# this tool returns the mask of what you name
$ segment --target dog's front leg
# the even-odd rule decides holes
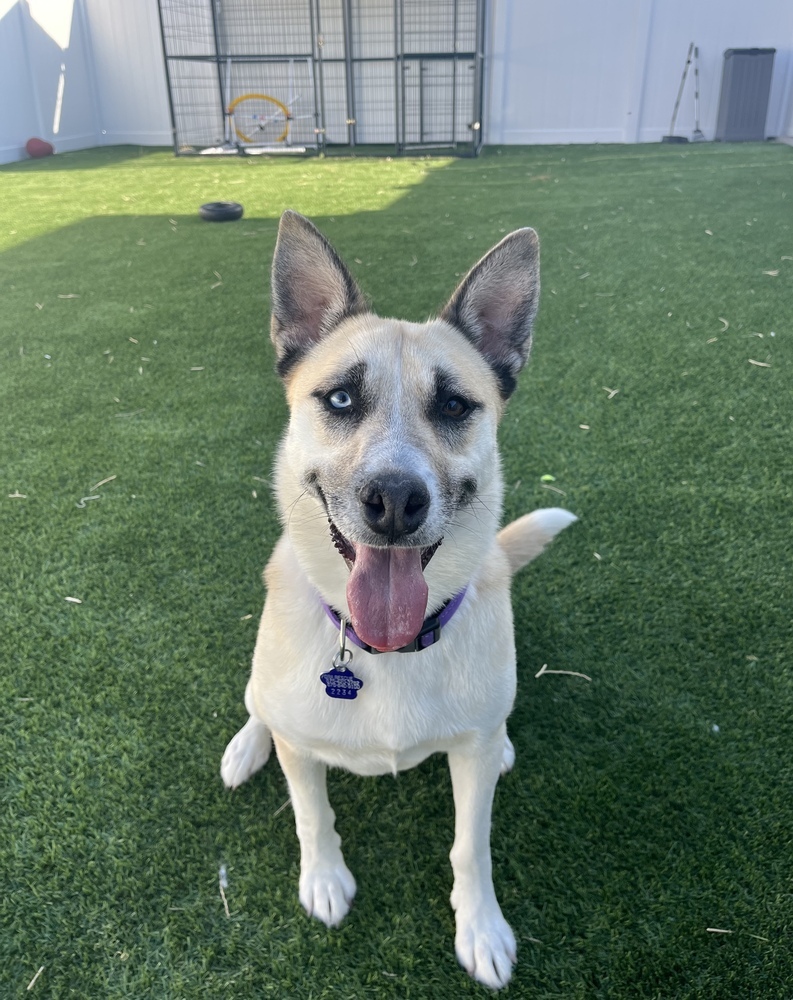
[[[245,693],[245,704],[249,714],[249,719],[243,728],[235,735],[226,748],[221,763],[221,776],[226,786],[231,789],[237,788],[263,766],[269,758],[272,742],[270,731],[266,725],[257,718],[254,704],[251,681],[249,681]]]
[[[329,927],[337,926],[348,912],[356,890],[355,880],[345,864],[341,850],[341,839],[335,829],[335,816],[328,799],[326,781],[326,765],[306,753],[297,750],[276,736],[275,742],[278,758],[288,783],[301,852],[301,869],[299,887],[300,902],[310,916],[315,916]]]
[[[451,903],[456,915],[455,949],[459,961],[474,978],[493,989],[503,987],[509,981],[516,956],[515,938],[500,909],[493,886],[490,847],[490,829],[493,796],[504,756],[505,730],[503,726],[490,738],[475,737],[466,745],[448,754],[455,804],[455,840],[450,856],[454,875]]]

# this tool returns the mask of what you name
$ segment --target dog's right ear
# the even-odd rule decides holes
[[[272,268],[271,321],[271,338],[276,350],[278,375],[285,377],[301,356],[345,318],[367,310],[367,303],[348,270],[328,241],[309,220],[289,209],[281,217]]]
[[[539,298],[539,242],[536,232],[529,227],[512,232],[486,254],[468,273],[441,314],[442,318],[458,328],[479,350],[488,362],[496,375],[503,399],[508,398],[515,388],[517,375],[527,360],[531,345],[532,329]]]

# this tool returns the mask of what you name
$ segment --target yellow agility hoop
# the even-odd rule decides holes
[[[286,138],[288,134],[291,115],[288,108],[276,98],[269,95],[257,93],[250,93],[238,97],[229,104],[228,109],[228,114],[233,115],[234,111],[242,102],[253,99],[263,100],[271,103],[283,114],[285,122],[283,130],[279,136],[273,141],[278,142],[283,142]],[[238,137],[245,142],[253,143],[257,140],[247,135],[238,127],[235,120],[234,128]]]

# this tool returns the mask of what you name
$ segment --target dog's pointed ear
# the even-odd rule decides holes
[[[512,232],[486,254],[468,273],[441,314],[442,318],[460,330],[481,352],[496,374],[503,398],[508,398],[515,389],[517,376],[527,360],[531,345],[532,328],[539,301],[539,242],[536,232],[529,227]]]
[[[278,374],[283,378],[302,355],[346,317],[367,310],[367,303],[349,271],[328,241],[309,220],[289,209],[281,217],[272,267],[271,290],[271,338],[276,350]]]

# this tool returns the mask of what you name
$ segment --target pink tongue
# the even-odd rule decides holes
[[[346,594],[353,626],[358,636],[366,643],[381,651],[392,651],[411,642],[420,631],[424,621],[428,597],[428,589],[422,573],[420,548],[376,548],[360,544],[356,546],[356,556],[347,585]]]

